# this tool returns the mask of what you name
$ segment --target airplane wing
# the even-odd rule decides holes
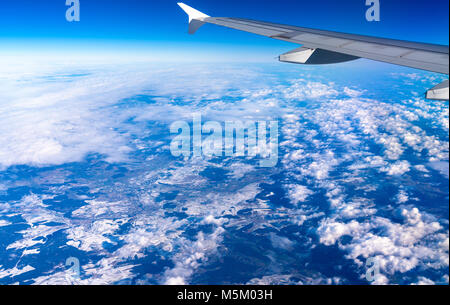
[[[252,33],[301,45],[302,46],[279,56],[279,61],[301,64],[326,64],[339,63],[363,58],[445,74],[449,75],[449,47],[447,46],[381,38],[299,27],[252,20],[248,19],[221,17],[211,17],[192,8],[183,3],[177,3],[189,15],[189,33],[194,34],[204,23],[209,23]],[[437,100],[449,100],[449,84],[448,80],[427,91],[427,98]]]

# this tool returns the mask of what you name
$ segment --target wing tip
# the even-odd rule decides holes
[[[189,34],[193,34],[204,24],[203,20],[209,17],[209,16],[185,4],[181,2],[176,3],[181,7],[181,8],[189,17],[189,27],[188,32]]]
[[[189,16],[189,20],[190,22],[193,20],[199,20],[201,21],[202,19],[210,17],[210,16],[207,15],[187,5],[182,2],[177,2],[178,6]]]

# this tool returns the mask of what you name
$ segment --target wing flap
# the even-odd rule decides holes
[[[427,91],[426,96],[427,99],[436,100],[449,100],[449,80],[447,80],[437,85],[431,89]]]
[[[321,49],[312,49],[304,47],[301,47],[286,53],[279,56],[279,60],[283,62],[287,62],[292,63],[313,65],[324,64],[332,64],[346,62],[358,59],[358,57],[353,56]]]

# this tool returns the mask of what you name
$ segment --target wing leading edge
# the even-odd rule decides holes
[[[211,17],[182,3],[177,4],[189,15],[189,33],[194,34],[204,23],[209,23],[248,32],[272,38],[302,45],[303,46],[279,56],[279,61],[302,64],[327,64],[345,62],[360,58],[364,58],[449,75],[449,46],[412,42],[382,38],[299,27],[238,18],[218,17]],[[449,93],[448,80],[427,91],[427,99],[449,100]]]

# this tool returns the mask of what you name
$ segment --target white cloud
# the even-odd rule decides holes
[[[200,265],[208,260],[208,256],[217,251],[218,244],[222,241],[222,236],[225,231],[222,227],[218,227],[213,233],[206,235],[202,232],[199,233],[195,242],[186,241],[182,246],[182,250],[174,256],[173,260],[175,264],[175,267],[167,270],[164,275],[165,280],[162,282],[167,285],[182,284],[186,284],[195,271]]]
[[[307,81],[301,79],[300,80],[294,81],[291,86],[284,89],[284,97],[288,99],[304,100],[307,99],[316,99],[324,97],[328,97],[336,95],[338,92],[334,89],[332,85],[322,84],[324,83]]]
[[[104,154],[108,162],[118,162],[125,161],[130,151],[130,133],[140,131],[125,122],[135,116],[137,121],[150,119],[175,120],[188,116],[197,107],[211,111],[210,116],[226,117],[222,111],[226,104],[217,100],[226,95],[228,89],[239,83],[247,90],[255,86],[253,79],[259,75],[245,69],[228,69],[229,74],[234,76],[223,82],[224,69],[219,75],[200,66],[189,69],[176,69],[149,64],[137,65],[96,66],[80,64],[74,67],[70,65],[40,66],[28,66],[24,69],[9,74],[0,84],[0,133],[3,135],[0,140],[0,166],[4,168],[19,164],[41,166],[81,161],[90,153]],[[170,98],[153,105],[132,105],[121,110],[116,105],[125,99],[144,93],[150,89],[156,94]],[[242,103],[248,113],[252,112],[259,118],[263,109],[275,109],[275,104],[262,104],[258,112]],[[170,97],[180,96],[191,103],[185,106],[172,105]],[[206,107],[197,105],[205,100],[216,100],[215,103]],[[226,110],[229,116],[234,116],[236,109]],[[9,71],[10,65],[2,67],[3,71]]]
[[[400,190],[398,194],[397,195],[397,202],[401,204],[406,203],[409,199],[408,195],[405,190]]]
[[[404,160],[402,160],[390,165],[389,167],[386,167],[381,170],[385,172],[389,175],[392,176],[402,175],[410,171],[410,164],[408,161]]]
[[[205,217],[204,218],[202,222],[202,223],[207,224],[213,224],[219,226],[220,226],[227,221],[225,219],[217,218],[216,219],[213,215],[209,215]]]
[[[76,248],[83,251],[103,250],[103,243],[107,242],[111,244],[115,244],[116,243],[104,235],[110,235],[119,229],[120,225],[126,223],[126,221],[119,219],[114,220],[102,220],[96,221],[90,224],[88,228],[81,226],[76,227],[72,227],[66,231],[68,240],[67,244]]]
[[[4,227],[9,225],[12,224],[8,221],[4,220],[0,220],[0,227]]]
[[[278,235],[272,232],[273,233],[270,233],[269,237],[273,247],[278,248],[289,251],[290,249],[291,251],[294,245],[294,242],[285,237],[281,236]]]
[[[305,186],[301,185],[291,185],[289,188],[288,193],[291,200],[294,204],[298,204],[300,202],[304,202],[309,196],[313,194],[314,193]]]
[[[32,271],[36,269],[32,267],[33,266],[28,265],[22,268],[15,267],[7,270],[1,268],[2,266],[0,265],[0,279],[7,277],[13,277]]]
[[[420,213],[417,208],[399,208],[396,213],[403,219],[403,224],[395,223],[386,218],[376,217],[364,222],[353,220],[349,222],[343,222],[336,219],[327,219],[323,221],[317,231],[321,242],[326,245],[338,244],[340,248],[348,252],[347,256],[361,266],[366,262],[362,259],[374,258],[378,260],[383,276],[389,276],[397,272],[404,273],[418,267],[439,269],[448,267],[448,231],[446,234],[441,225],[428,215]],[[348,236],[352,239],[350,243],[342,244],[338,240],[343,236]],[[381,235],[375,232],[383,232]]]
[[[168,278],[165,284],[168,285],[186,285],[186,283],[183,277],[170,277],[172,278]]]
[[[39,245],[44,244],[47,237],[68,227],[69,222],[61,213],[52,211],[43,203],[42,197],[32,194],[23,197],[20,201],[13,205],[8,207],[8,213],[17,213],[25,220],[27,227],[26,229],[16,232],[23,237],[6,246],[6,250],[14,249],[18,250],[21,249],[27,251],[32,247]],[[59,225],[50,225],[50,223],[55,223]],[[24,252],[25,254],[30,252]]]
[[[436,285],[434,284],[436,283],[431,280],[425,277],[422,277],[422,276],[418,278],[418,283],[417,281],[416,285]]]
[[[449,177],[449,165],[448,161],[446,162],[441,162],[435,161],[437,162],[430,162],[429,165],[432,169],[436,170],[442,174],[442,175],[448,179]]]

